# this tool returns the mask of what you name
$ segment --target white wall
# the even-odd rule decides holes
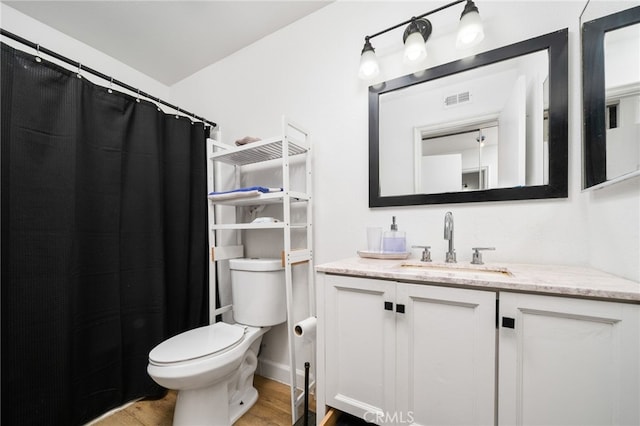
[[[364,36],[441,5],[443,1],[402,2],[362,1],[338,1],[176,84],[171,90],[109,57],[34,21],[1,4],[2,27],[46,46],[153,94],[170,99],[223,125],[223,140],[228,142],[247,135],[268,137],[278,134],[281,114],[289,116],[312,130],[314,146],[314,194],[315,262],[320,263],[356,255],[356,250],[366,247],[366,226],[387,226],[396,215],[400,229],[407,232],[408,245],[429,243],[435,260],[442,260],[447,247],[442,232],[445,211],[452,211],[455,219],[457,251],[459,262],[471,261],[471,246],[495,246],[498,250],[486,255],[485,261],[588,265],[631,279],[640,280],[640,182],[638,178],[596,191],[581,193],[581,119],[579,26],[578,17],[584,5],[583,1],[552,2],[524,1],[512,3],[483,1],[477,4],[486,26],[486,38],[477,51],[487,50],[567,27],[569,32],[569,197],[565,199],[438,205],[368,209],[368,120],[367,85],[356,77]],[[452,61],[474,52],[458,52],[453,48],[455,27],[461,10],[456,7],[433,16],[434,31],[429,42],[427,67]],[[401,29],[373,40],[384,71],[379,80],[386,80],[408,73],[401,60]],[[281,335],[275,334],[271,340],[267,337],[267,353],[275,363],[287,364]],[[299,307],[298,316],[305,316],[305,307]]]
[[[486,261],[555,264],[591,265],[624,277],[640,281],[638,221],[638,180],[594,193],[581,193],[581,148],[579,16],[584,6],[582,1],[554,2],[481,2],[478,6],[485,23],[486,38],[477,51],[487,50],[564,28],[569,27],[569,197],[565,199],[419,206],[369,209],[368,204],[368,86],[357,78],[359,56],[365,36],[443,4],[431,1],[416,2],[338,1],[176,84],[172,89],[174,98],[222,124],[223,139],[228,142],[247,135],[264,137],[278,134],[281,114],[287,115],[312,130],[314,149],[315,241],[314,256],[317,264],[356,255],[356,250],[366,247],[365,226],[388,226],[392,215],[397,216],[400,230],[407,231],[407,244],[430,244],[434,260],[442,260],[447,247],[442,235],[444,213],[450,210],[455,216],[457,258],[462,262],[470,261],[472,246],[496,246]],[[434,32],[428,45],[427,67],[448,62],[473,53],[454,51],[454,34],[460,10],[453,8],[432,17]],[[408,73],[401,60],[401,29],[372,40],[383,69],[380,82]],[[267,345],[285,345],[281,335],[266,338]],[[616,232],[605,231],[615,220]],[[286,363],[286,358],[274,361]]]
[[[640,34],[640,24],[631,25],[605,34],[605,47],[604,51],[605,59],[605,87],[609,89],[628,84],[637,83],[640,75],[640,39],[637,34]]]
[[[8,31],[82,64],[88,67],[101,72],[133,87],[138,88],[142,91],[167,100],[170,93],[169,87],[155,80],[119,61],[87,45],[35,20],[0,2],[0,26]],[[7,37],[2,37],[3,42],[15,48],[35,55],[36,51]],[[87,73],[81,73],[85,78],[99,85],[109,85],[104,80]],[[69,68],[69,65],[65,64],[46,55],[41,55],[45,59]],[[128,93],[125,89],[115,86],[114,90]]]
[[[486,24],[486,38],[478,50],[487,50],[566,27],[570,28],[569,195],[568,199],[441,205],[368,209],[368,139],[367,84],[357,79],[359,55],[364,36],[437,6],[443,2],[351,2],[339,1],[213,65],[174,86],[171,91],[177,99],[221,123],[224,139],[230,141],[246,135],[269,136],[277,133],[281,114],[290,116],[312,129],[315,147],[315,195],[316,263],[355,255],[356,250],[365,246],[365,225],[386,225],[396,214],[400,228],[406,230],[410,244],[430,243],[436,260],[446,251],[442,230],[444,213],[450,209],[454,214],[456,227],[456,245],[461,261],[470,260],[472,245],[495,245],[497,249],[490,260],[499,261],[587,265],[589,261],[588,209],[591,196],[580,193],[581,136],[580,131],[580,68],[578,28],[583,2],[483,2],[480,11]],[[434,32],[429,45],[428,67],[452,60],[463,54],[450,47],[458,13],[457,9],[450,14],[444,12],[433,17]],[[386,72],[380,79],[394,78],[407,72],[396,58],[401,53],[400,30],[391,40],[373,40]],[[609,264],[608,270],[635,279],[640,278],[637,265]],[[639,245],[631,237],[616,241],[602,241],[607,246],[623,247],[637,258]],[[631,190],[624,196],[628,200],[637,200],[638,194]]]
[[[587,191],[583,194],[588,212],[589,225],[587,230],[589,247],[589,265],[631,279],[640,280],[640,178],[635,178],[602,189]],[[617,1],[591,0],[585,9],[581,17],[581,22],[586,22],[639,5],[636,0]],[[634,58],[627,55],[625,65],[615,69],[613,75],[608,75],[605,79],[616,81],[613,85],[628,81],[627,77],[638,72],[638,64],[634,62]]]

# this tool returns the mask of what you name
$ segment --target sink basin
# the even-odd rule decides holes
[[[399,266],[403,270],[420,272],[419,271],[427,272],[430,271],[442,273],[442,272],[456,274],[464,274],[502,276],[513,276],[507,268],[503,267],[488,265],[479,265],[459,263],[437,263],[414,261],[409,262],[404,262]]]

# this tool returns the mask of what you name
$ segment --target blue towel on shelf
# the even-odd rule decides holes
[[[278,192],[284,190],[281,188],[271,188],[259,186],[255,186],[251,187],[240,188],[232,190],[217,192],[212,192],[208,195],[216,195],[233,193],[252,192],[259,191],[257,192],[265,193],[274,192]]]

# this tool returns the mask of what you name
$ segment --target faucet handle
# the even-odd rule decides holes
[[[473,252],[472,257],[472,264],[476,264],[480,265],[484,263],[482,260],[482,254],[479,252],[482,250],[495,250],[495,247],[474,247],[471,249],[475,251]]]
[[[426,262],[431,262],[431,254],[429,250],[432,246],[418,245],[412,245],[412,248],[420,248],[424,249],[422,253],[421,261]]]

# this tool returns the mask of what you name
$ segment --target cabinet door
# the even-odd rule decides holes
[[[522,294],[500,293],[500,307],[501,325],[499,335],[499,423],[505,425],[640,425],[640,375],[639,339],[640,333],[640,305]]]
[[[397,316],[397,395],[398,411],[395,417],[405,419],[404,424],[427,425],[493,425],[495,414],[495,366],[496,330],[495,326],[496,292],[407,284],[397,284],[397,302],[405,306],[405,314]]]
[[[326,404],[360,417],[371,419],[393,409],[395,402],[395,322],[393,310],[385,310],[385,302],[394,304],[396,282],[369,279],[328,275],[325,280],[326,346]]]

